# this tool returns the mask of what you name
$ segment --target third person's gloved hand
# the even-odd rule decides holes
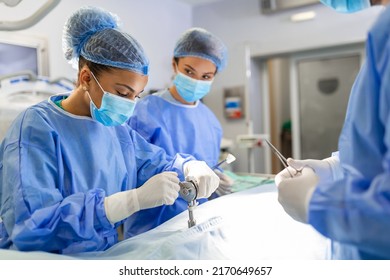
[[[234,180],[227,175],[217,169],[216,168],[215,172],[220,179],[220,182],[218,187],[215,192],[218,196],[220,196],[232,193],[232,188],[234,181]]]
[[[300,169],[305,166],[311,167],[319,178],[319,184],[325,184],[330,183],[342,177],[342,173],[338,156],[334,156],[319,160],[312,159],[300,160],[296,160],[288,157],[287,161],[288,165],[297,169]]]
[[[180,190],[178,174],[175,172],[163,172],[152,177],[144,183],[141,187],[127,191],[119,192],[105,198],[104,205],[108,220],[113,224],[126,218],[136,212],[143,209],[151,208],[163,205],[172,205],[177,198]]]
[[[306,167],[302,169],[302,173],[298,173],[295,177],[291,178],[291,177],[276,181],[275,182],[278,188],[278,199],[279,203],[283,206],[284,210],[293,218],[298,221],[303,223],[307,223],[307,216],[308,206],[312,195],[318,182],[318,177],[310,167]],[[283,171],[276,175],[276,177],[280,176]]]
[[[196,181],[199,187],[198,194],[197,198],[207,198],[218,188],[220,180],[213,170],[203,161],[198,161],[194,160],[185,163],[183,167],[183,171],[186,178],[189,177],[193,177]]]

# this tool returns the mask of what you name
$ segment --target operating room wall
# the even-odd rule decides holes
[[[191,26],[192,22],[192,13],[191,6],[182,3],[175,0],[114,0],[110,1],[102,0],[63,0],[45,17],[35,25],[30,28],[18,31],[0,31],[0,38],[3,37],[19,35],[28,36],[36,36],[46,38],[49,51],[49,66],[50,76],[54,78],[61,76],[76,79],[77,73],[65,60],[62,51],[62,43],[61,38],[63,25],[70,14],[81,6],[88,5],[99,6],[117,14],[120,18],[122,23],[121,27],[135,37],[143,46],[150,60],[150,72],[149,81],[146,90],[151,89],[167,87],[170,83],[172,74],[171,59],[175,42],[179,36],[183,31]],[[0,8],[1,20],[8,21],[12,21],[25,18],[44,4],[48,0],[24,0],[18,6],[11,8],[0,3]]]
[[[302,8],[284,11],[273,14],[265,15],[261,14],[260,1],[254,0],[237,1],[233,0],[225,0],[206,5],[199,5],[193,9],[193,25],[205,28],[216,34],[227,44],[229,51],[229,61],[226,70],[217,77],[213,86],[212,93],[207,96],[204,101],[215,113],[222,124],[225,138],[235,139],[237,134],[248,134],[248,128],[244,119],[231,121],[225,118],[223,112],[223,92],[224,88],[247,85],[246,76],[245,47],[250,48],[250,57],[271,57],[286,53],[301,51],[346,44],[354,42],[364,42],[367,31],[382,8],[376,7],[354,14],[339,14],[319,3]],[[234,171],[247,172],[247,150],[236,147],[233,150],[238,159],[234,164]],[[316,12],[316,18],[308,21],[294,23],[290,21],[290,15],[308,10]],[[255,171],[262,173],[265,169],[262,160],[256,162]],[[263,130],[265,124],[257,122],[253,124],[256,132]],[[257,107],[260,111],[261,103]]]

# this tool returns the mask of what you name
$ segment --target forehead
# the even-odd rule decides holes
[[[191,67],[198,71],[205,72],[210,72],[214,73],[216,70],[216,65],[212,62],[209,60],[202,58],[190,56],[186,56],[188,57],[180,57],[179,60],[178,66],[185,67],[186,65]]]

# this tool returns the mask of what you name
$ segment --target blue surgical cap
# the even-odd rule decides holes
[[[141,45],[131,36],[118,28],[118,17],[115,15],[101,8],[85,6],[79,9],[69,17],[64,27],[62,40],[65,57],[76,69],[79,57],[82,56],[89,61],[100,64],[127,70],[144,75],[148,75],[149,62]]]
[[[201,28],[192,28],[183,33],[177,42],[174,51],[174,57],[182,57],[191,56],[198,57],[209,60],[215,64],[218,72],[222,71],[225,67],[227,63],[227,48],[223,42],[217,37],[206,30]]]

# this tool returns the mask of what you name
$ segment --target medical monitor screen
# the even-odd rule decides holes
[[[0,76],[6,75],[27,70],[31,71],[37,75],[39,74],[38,69],[38,63],[37,48],[5,43],[0,42]]]

